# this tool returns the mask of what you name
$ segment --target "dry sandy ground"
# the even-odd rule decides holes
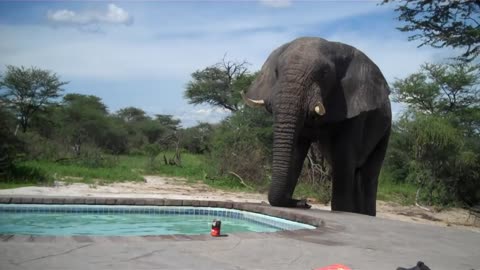
[[[231,192],[214,189],[202,183],[191,184],[180,178],[153,176],[145,176],[145,183],[133,182],[127,182],[104,185],[71,184],[67,185],[59,182],[53,187],[26,187],[11,189],[0,190],[0,195],[32,195],[55,196],[86,196],[117,197],[140,197],[174,199],[211,200],[215,200],[245,202],[267,202],[266,194],[238,192]],[[473,217],[469,217],[468,211],[458,208],[453,208],[441,211],[427,211],[414,206],[403,206],[387,202],[377,201],[377,216],[384,218],[403,221],[436,225],[441,226],[452,226],[480,232],[480,220],[475,221]],[[313,208],[328,210],[330,209],[329,205],[313,204]]]

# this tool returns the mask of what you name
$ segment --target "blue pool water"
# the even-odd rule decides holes
[[[71,205],[11,205],[0,205],[0,234],[49,235],[106,235],[129,236],[137,235],[202,234],[210,234],[212,219],[218,219],[222,221],[222,233],[247,232],[273,232],[282,230],[312,229],[316,227],[308,225],[259,214],[231,209],[196,207],[127,206]]]

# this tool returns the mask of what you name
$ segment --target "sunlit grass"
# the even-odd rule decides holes
[[[144,175],[155,175],[186,178],[190,183],[200,181],[215,188],[236,191],[264,191],[268,189],[266,182],[261,186],[255,186],[248,188],[241,184],[238,178],[230,175],[219,176],[215,174],[215,168],[207,156],[185,153],[181,155],[181,166],[171,165],[165,165],[163,156],[172,157],[173,153],[168,152],[159,154],[152,164],[147,156],[123,156],[109,157],[113,160],[108,167],[97,167],[85,166],[80,163],[71,162],[67,163],[62,163],[50,161],[26,161],[16,164],[16,170],[13,177],[0,181],[0,189],[12,188],[37,185],[50,185],[55,180],[70,182],[95,183],[104,184],[126,181],[142,181]],[[382,170],[380,177],[377,196],[378,200],[391,201],[406,205],[414,204],[416,188],[412,183],[398,183],[393,180],[386,170]],[[300,183],[296,188],[294,196],[300,198],[314,198],[321,202],[325,202],[329,197],[328,190],[321,190],[306,184]]]
[[[391,177],[386,170],[382,170],[379,180],[379,183],[377,195],[377,199],[385,201],[391,201],[399,203],[403,205],[411,205],[415,203],[415,197],[416,189],[415,185],[410,183],[400,182],[395,182]]]

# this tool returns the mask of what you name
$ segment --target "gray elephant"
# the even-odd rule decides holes
[[[331,208],[335,211],[346,211],[376,216],[376,198],[378,178],[385,154],[391,129],[391,111],[388,84],[378,67],[363,53],[352,46],[319,38],[303,37],[292,41],[274,50],[264,64],[258,76],[243,97],[246,104],[250,106],[264,106],[274,116],[274,128],[272,181],[267,198],[272,206],[310,208],[305,200],[297,200],[292,198],[308,149],[312,143],[317,143],[322,152],[332,166],[333,183]]]

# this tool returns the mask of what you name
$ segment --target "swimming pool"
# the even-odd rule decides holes
[[[284,230],[315,229],[314,226],[254,213],[232,209],[201,207],[137,206],[82,205],[64,205],[0,204],[0,234],[41,235],[105,235],[127,236],[184,234],[188,235],[203,234],[210,234],[212,219],[218,219],[222,221],[222,233],[249,232],[272,232]]]

